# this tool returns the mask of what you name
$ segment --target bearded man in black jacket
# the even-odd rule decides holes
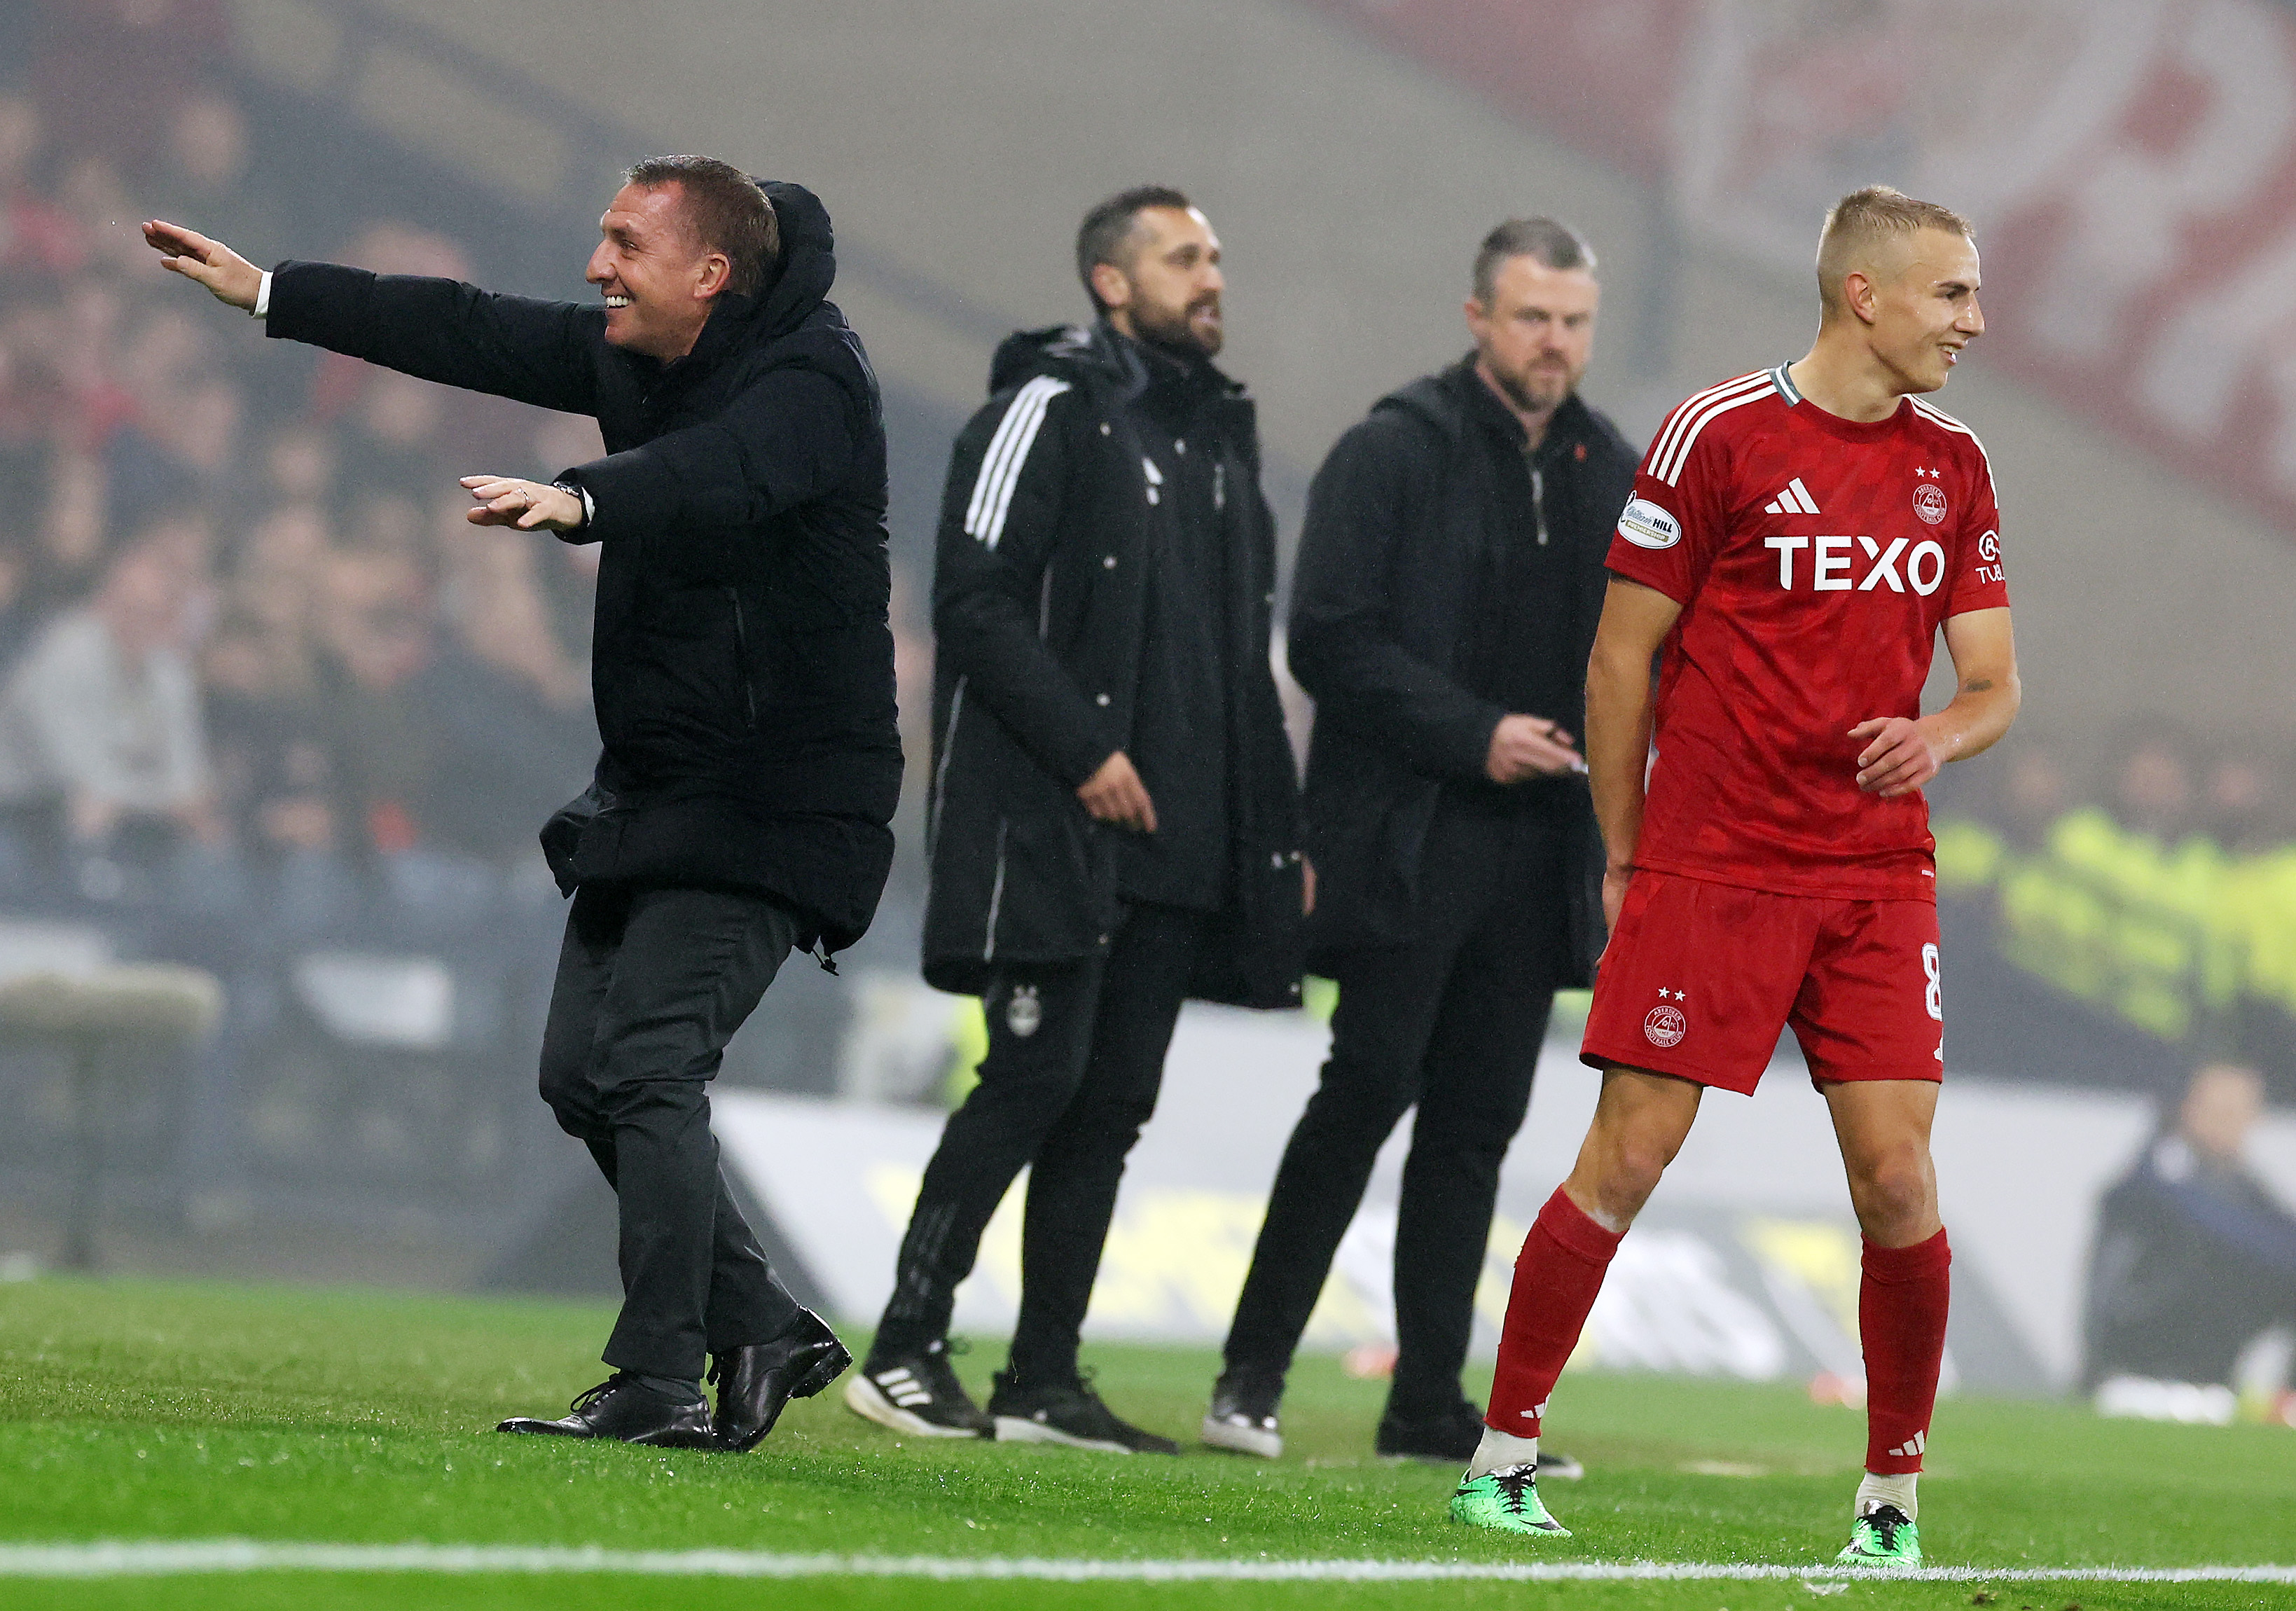
[[[1320,877],[1309,965],[1340,983],[1331,1055],[1281,1163],[1201,1434],[1210,1445],[1271,1458],[1282,1451],[1277,1408],[1293,1354],[1383,1143],[1406,1109],[1417,1108],[1397,1215],[1393,1277],[1398,1359],[1375,1443],[1379,1454],[1465,1462],[1481,1440],[1481,1415],[1460,1387],[1502,1159],[1524,1118],[1554,990],[1587,982],[1601,945],[1599,842],[1580,755],[1585,674],[1605,586],[1604,557],[1639,456],[1576,391],[1591,353],[1599,294],[1591,248],[1565,225],[1536,218],[1502,224],[1480,246],[1465,312],[1474,351],[1383,399],[1335,445],[1313,483],[1299,553],[1288,649],[1292,670],[1317,703],[1306,782],[1307,841]],[[1543,1475],[1577,1474],[1549,1455]]]
[[[1016,333],[995,355],[988,401],[957,438],[942,508],[933,604],[938,637],[924,972],[936,987],[982,997],[989,1040],[978,1085],[950,1120],[923,1179],[874,1346],[844,1392],[856,1412],[914,1436],[988,1436],[1117,1451],[1177,1452],[1174,1443],[1117,1418],[1078,1371],[1078,1342],[1128,1153],[1152,1111],[1177,1013],[1187,997],[1267,1007],[1298,1005],[1303,867],[1296,842],[1296,778],[1268,657],[1275,584],[1273,522],[1261,492],[1255,411],[1241,388],[1211,366],[1223,338],[1219,244],[1204,216],[1177,191],[1144,187],[1112,197],[1088,214],[1078,237],[1078,270],[1101,316],[1094,325]],[[1022,1166],[1031,1170],[1022,1237],[1023,1291],[1010,1361],[984,1414],[964,1393],[947,1360],[952,1304],[992,1213]]]
[[[791,1398],[819,1393],[851,1361],[829,1328],[784,1291],[729,1193],[709,1128],[707,1090],[725,1047],[792,950],[849,947],[869,925],[889,866],[900,770],[889,610],[885,447],[877,386],[858,339],[825,297],[835,273],[830,220],[818,201],[797,185],[757,183],[722,160],[676,156],[637,163],[605,211],[587,275],[603,307],[491,294],[455,282],[291,261],[265,273],[220,243],[163,221],[144,226],[169,267],[265,321],[266,330],[429,379],[598,418],[608,454],[546,484],[494,475],[466,476],[472,522],[601,543],[593,654],[594,696],[603,747],[592,787],[545,826],[544,852],[572,904],[543,1045],[541,1089],[563,1129],[584,1142],[619,1196],[624,1307],[603,1357],[616,1371],[560,1420],[509,1419],[500,1430],[735,1451],[754,1447]],[[706,1361],[718,1390],[714,1418],[700,1385]]]

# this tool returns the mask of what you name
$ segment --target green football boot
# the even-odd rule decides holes
[[[1882,1504],[1854,1523],[1851,1542],[1835,1558],[1837,1566],[1888,1570],[1918,1570],[1923,1563],[1915,1524],[1895,1506]]]
[[[1455,1523],[1510,1533],[1559,1538],[1570,1537],[1569,1530],[1554,1520],[1546,1509],[1537,1492],[1535,1465],[1526,1463],[1503,1467],[1481,1475],[1463,1478],[1451,1500],[1447,1514]]]

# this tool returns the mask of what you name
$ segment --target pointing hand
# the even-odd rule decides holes
[[[141,226],[146,242],[163,255],[163,267],[206,287],[218,300],[251,313],[260,289],[262,271],[226,246],[184,227],[158,220],[149,220]]]

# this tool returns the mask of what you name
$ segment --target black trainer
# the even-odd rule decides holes
[[[718,1446],[706,1403],[682,1404],[660,1395],[627,1372],[619,1372],[574,1399],[569,1416],[553,1420],[515,1417],[498,1423],[496,1430],[504,1434],[611,1439],[654,1447],[712,1450]]]
[[[1218,1379],[1199,1435],[1207,1447],[1271,1459],[1281,1458],[1283,1447],[1277,1411],[1285,1385],[1283,1377],[1267,1372],[1229,1369]]]
[[[1447,1410],[1425,1417],[1398,1415],[1391,1404],[1379,1423],[1375,1437],[1375,1451],[1380,1457],[1416,1459],[1442,1464],[1460,1464],[1472,1459],[1486,1427],[1482,1416],[1463,1399]],[[1536,1473],[1540,1480],[1574,1480],[1584,1476],[1583,1464],[1568,1455],[1541,1451]]]
[[[849,1378],[842,1394],[847,1407],[859,1416],[893,1430],[915,1436],[942,1438],[986,1437],[993,1434],[989,1418],[969,1398],[949,1362],[954,1349],[947,1340],[936,1339],[921,1349],[901,1353],[872,1352],[865,1365]]]
[[[1055,1443],[1069,1447],[1117,1453],[1179,1454],[1177,1443],[1133,1426],[1116,1417],[1098,1396],[1086,1374],[1069,1383],[1033,1387],[1018,1385],[1010,1372],[996,1374],[988,1411],[994,1425],[994,1437],[1000,1442]]]

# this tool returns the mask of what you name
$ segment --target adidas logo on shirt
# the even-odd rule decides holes
[[[1817,514],[1820,511],[1801,480],[1798,477],[1792,480],[1784,491],[1765,506],[1765,512],[1775,514]]]

